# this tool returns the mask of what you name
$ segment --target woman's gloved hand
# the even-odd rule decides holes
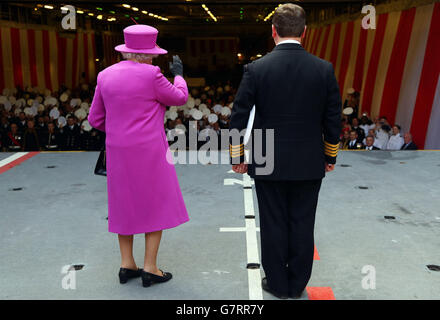
[[[183,65],[181,60],[179,56],[178,55],[174,55],[173,58],[173,62],[170,62],[169,64],[171,73],[175,76],[180,75],[178,76],[183,76]]]

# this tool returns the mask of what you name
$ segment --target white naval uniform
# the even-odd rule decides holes
[[[386,147],[387,150],[400,150],[401,148],[404,144],[404,140],[401,136],[399,132],[397,135],[392,135],[389,140]]]
[[[379,129],[376,134],[376,139],[373,145],[379,148],[380,149],[385,150],[387,146],[389,140],[389,136],[387,132],[386,132],[381,129]]]

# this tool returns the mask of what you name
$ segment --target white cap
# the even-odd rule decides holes
[[[83,102],[80,104],[80,108],[86,111],[87,112],[88,112],[90,108],[88,103],[87,102]]]
[[[73,107],[75,107],[81,104],[81,99],[77,98],[73,98],[75,99],[71,99],[70,105]]]
[[[204,116],[208,116],[212,113],[211,112],[207,107],[205,108],[204,108],[201,110]]]
[[[227,107],[223,107],[221,111],[221,115],[226,116],[230,115],[231,113],[231,109]]]
[[[12,105],[15,105],[16,101],[17,101],[15,97],[13,96],[9,96],[8,100],[10,101]]]
[[[60,97],[60,101],[65,102],[68,100],[68,94],[65,92],[61,94]]]
[[[87,119],[83,121],[81,125],[83,128],[83,130],[88,132],[92,130],[92,127]]]
[[[26,103],[25,99],[21,98],[17,100],[16,99],[15,105],[19,107],[22,107],[27,104]]]
[[[202,119],[203,115],[203,114],[200,110],[193,108],[195,109],[191,109],[191,113],[192,117],[196,120],[198,120]]]
[[[33,115],[33,113],[30,107],[26,107],[25,106],[24,111],[25,114],[31,116],[29,115]]]
[[[208,116],[208,122],[210,123],[214,123],[218,121],[218,116],[216,114],[212,113]]]
[[[62,125],[60,124],[64,125],[62,126],[66,125],[67,122],[65,117],[61,116],[59,117],[58,117],[57,121],[58,125]]]
[[[354,111],[352,107],[347,107],[343,110],[343,114],[345,115],[349,115],[353,114]]]
[[[218,104],[217,104],[213,107],[213,111],[216,113],[220,113],[223,107],[222,105]]]
[[[37,107],[38,105],[33,104],[31,108],[30,106],[32,116],[36,116],[38,113],[38,107]]]
[[[60,113],[57,107],[55,107],[49,112],[49,116],[53,118],[54,119],[58,119],[58,118],[60,115]]]
[[[80,121],[86,118],[87,117],[87,113],[84,109],[80,108],[81,109],[76,110],[74,114]]]
[[[175,127],[176,130],[178,134],[182,134],[186,132],[186,128],[185,125],[181,124],[177,124]]]
[[[195,104],[195,99],[191,97],[190,97],[187,102],[188,109],[189,108],[191,109],[194,108]]]
[[[175,111],[170,111],[169,116],[168,116],[170,120],[175,120],[178,116],[177,112]]]

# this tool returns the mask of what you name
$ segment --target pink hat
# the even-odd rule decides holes
[[[156,42],[158,31],[156,28],[146,25],[137,24],[126,27],[123,31],[125,44],[122,44],[115,47],[115,51],[135,53],[156,54],[165,54],[168,52],[156,45]]]

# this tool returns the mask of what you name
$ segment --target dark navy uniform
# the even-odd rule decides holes
[[[267,129],[274,129],[274,145],[273,150],[274,164],[272,173],[262,175],[256,170],[268,164],[248,164],[248,174],[255,179],[260,215],[262,262],[269,286],[274,291],[282,295],[301,293],[309,280],[312,268],[314,248],[314,220],[321,180],[325,175],[325,163],[335,164],[338,151],[341,128],[341,99],[332,64],[306,52],[301,45],[294,43],[284,43],[278,45],[264,57],[245,66],[244,74],[233,105],[230,124],[230,129],[242,130],[246,128],[251,108],[255,105],[256,109],[250,153],[254,160],[256,151],[255,129],[261,129],[264,137]],[[230,153],[232,163],[242,163],[244,159],[244,148],[243,141],[236,143],[231,138]],[[268,150],[263,139],[262,149],[264,157],[269,157]]]

